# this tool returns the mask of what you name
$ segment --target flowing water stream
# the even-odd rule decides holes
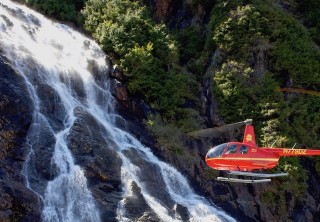
[[[116,120],[120,118],[113,110],[114,103],[110,90],[110,83],[105,73],[111,68],[107,65],[105,55],[96,43],[65,25],[56,23],[29,9],[6,0],[0,0],[0,41],[1,55],[5,56],[8,62],[24,80],[30,96],[33,102],[33,118],[26,140],[29,153],[25,162],[23,173],[26,179],[26,186],[37,194],[43,203],[42,214],[43,221],[94,221],[108,221],[108,218],[102,218],[95,200],[88,187],[84,170],[76,164],[71,152],[67,138],[77,118],[75,112],[80,109],[91,115],[103,128],[104,137],[113,144],[113,149],[122,160],[121,173],[122,195],[116,211],[117,221],[134,221],[126,211],[126,200],[133,195],[133,184],[138,187],[147,205],[160,221],[180,221],[184,220],[180,215],[172,214],[172,206],[183,206],[188,212],[188,221],[233,221],[235,220],[216,207],[205,198],[195,194],[185,178],[176,170],[153,155],[149,148],[144,146],[133,136],[117,126]],[[50,165],[51,180],[41,180],[32,172],[36,169],[35,164],[40,147],[44,147],[51,142],[52,146],[50,155],[44,164]],[[56,107],[54,116],[50,111],[48,100],[43,92],[49,92],[55,98],[49,103]],[[95,63],[95,74],[90,68]],[[96,75],[105,77],[96,79]]]

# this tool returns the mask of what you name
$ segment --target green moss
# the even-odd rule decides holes
[[[269,206],[273,204],[275,201],[275,193],[271,191],[267,191],[263,192],[260,194],[260,198],[262,202]]]
[[[215,170],[211,168],[206,168],[205,171],[206,176],[208,179],[212,179],[212,180],[217,178],[219,175],[219,171]]]

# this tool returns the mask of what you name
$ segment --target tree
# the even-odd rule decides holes
[[[107,53],[112,55],[115,60],[124,71],[128,79],[128,87],[131,93],[138,95],[144,95],[147,100],[152,106],[160,111],[166,118],[171,119],[182,118],[177,115],[179,107],[184,103],[186,97],[191,94],[188,90],[188,86],[187,75],[180,70],[176,64],[179,59],[179,55],[176,42],[165,26],[165,25],[155,23],[152,19],[147,8],[141,5],[139,1],[119,0],[102,1],[92,0],[88,0],[82,12],[85,18],[85,29],[93,33],[94,38],[98,40],[102,47]]]

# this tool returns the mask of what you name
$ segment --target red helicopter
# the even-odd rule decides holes
[[[251,183],[270,182],[272,177],[288,176],[288,173],[283,173],[269,174],[252,172],[255,171],[270,169],[274,168],[278,163],[280,157],[287,156],[320,156],[320,150],[305,149],[283,148],[258,147],[256,143],[254,129],[252,125],[252,120],[250,119],[244,121],[215,128],[206,129],[190,133],[191,136],[198,137],[208,137],[214,134],[216,135],[221,133],[227,129],[237,127],[245,124],[245,132],[242,142],[228,142],[214,147],[209,150],[205,158],[206,164],[212,168],[221,171],[227,171],[229,175],[246,176],[252,178],[252,179],[241,179],[229,177],[218,177],[217,180],[222,181],[234,182]],[[264,178],[262,179],[253,179],[254,177]]]

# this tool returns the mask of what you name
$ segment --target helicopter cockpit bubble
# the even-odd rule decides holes
[[[227,143],[226,143],[219,145],[210,149],[207,154],[206,158],[208,159],[211,158],[215,158],[219,157],[223,154],[225,149],[226,149],[227,145]]]

